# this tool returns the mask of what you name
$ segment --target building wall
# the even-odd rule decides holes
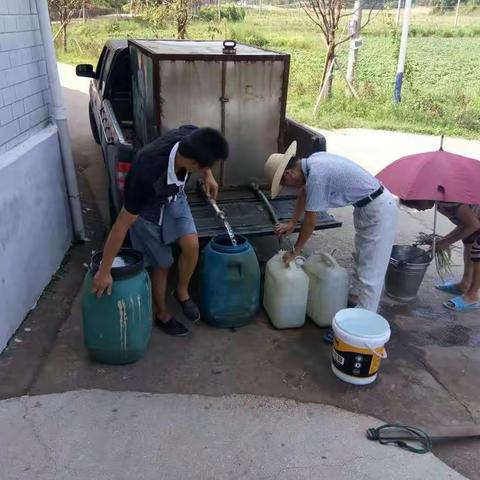
[[[0,315],[0,352],[38,299],[54,273],[58,268],[71,241],[71,224],[56,127],[52,125],[43,129],[15,148],[0,157]]]
[[[56,126],[51,123],[49,108],[50,91],[36,9],[35,0],[0,0],[0,353],[8,342],[52,278],[72,240],[72,229]]]
[[[48,79],[38,19],[36,12],[36,4],[34,0],[0,0],[0,153],[10,150],[44,127],[49,118],[49,100]]]

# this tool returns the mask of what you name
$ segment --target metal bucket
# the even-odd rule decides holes
[[[410,302],[416,299],[417,294],[427,269],[432,260],[432,256],[430,252],[426,252],[418,247],[405,245],[394,245],[388,267],[385,280],[385,293],[390,297],[396,300],[404,302]]]

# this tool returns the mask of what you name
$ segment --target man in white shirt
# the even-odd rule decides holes
[[[293,249],[284,255],[284,261],[288,264],[295,256],[299,255],[314,230],[318,212],[350,205],[354,205],[355,249],[355,262],[352,285],[349,297],[350,303],[372,311],[377,311],[394,239],[398,215],[398,204],[391,194],[374,176],[352,161],[343,157],[324,152],[315,153],[308,158],[300,159],[296,157],[296,142],[293,142],[284,154],[272,154],[265,164],[265,173],[271,184],[271,196],[275,199],[283,186],[299,188],[299,193],[293,217],[289,222],[275,226],[277,235],[282,236],[293,232],[298,221],[304,215],[301,231]]]

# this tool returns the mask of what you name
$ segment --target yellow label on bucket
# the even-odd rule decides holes
[[[363,348],[350,345],[335,337],[332,354],[332,359],[336,367],[345,374],[360,377],[366,377],[374,375],[378,372],[382,358],[385,354],[385,349],[381,347],[375,349]]]

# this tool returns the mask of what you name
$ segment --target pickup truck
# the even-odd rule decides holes
[[[138,90],[135,86],[134,63],[132,56],[132,48],[136,41],[118,40],[110,40],[105,44],[96,67],[86,64],[76,65],[76,75],[91,78],[89,108],[90,125],[93,137],[101,147],[109,182],[109,196],[112,221],[121,209],[125,180],[138,149],[148,142],[148,138],[142,138],[135,120],[136,97]],[[273,222],[271,211],[265,206],[263,201],[248,184],[233,185],[231,180],[229,184],[223,184],[217,201],[236,233],[252,236],[264,236],[273,234]],[[326,142],[323,136],[285,117],[286,93],[286,84],[282,86],[283,117],[279,116],[283,145],[287,145],[294,140],[298,141],[300,155],[308,155],[316,151],[326,151]],[[193,187],[188,193],[190,204],[200,238],[205,240],[223,231],[223,225],[216,217],[215,213],[198,188]],[[293,195],[284,195],[270,202],[280,221],[290,218],[293,208]],[[335,228],[341,225],[328,213],[320,213],[318,217],[317,229]],[[175,48],[175,59],[179,59],[183,46],[190,48],[195,42],[176,43],[170,42],[165,48]],[[253,173],[257,174],[266,159],[259,156]],[[229,100],[224,93],[220,99],[223,115],[225,106]],[[206,42],[200,46],[211,50],[212,44]],[[158,108],[162,109],[165,101],[163,97],[158,103]],[[219,63],[216,56],[211,64],[213,69]],[[158,41],[149,41],[149,46],[157,46]],[[183,92],[176,91],[177,99],[182,98]],[[147,123],[141,118],[137,115],[137,123]],[[185,123],[196,123],[190,118],[185,118]],[[158,112],[159,122],[164,112]],[[241,121],[249,123],[249,118],[245,118]],[[284,55],[288,66],[289,56]],[[222,131],[225,121],[222,116]],[[161,135],[161,130],[152,135]],[[242,48],[254,50],[252,46]],[[288,68],[285,76],[288,81]],[[200,59],[206,60],[204,54]],[[247,169],[252,167],[245,163]],[[235,60],[242,57],[238,55]],[[209,63],[204,61],[202,65]],[[224,80],[222,84],[225,90]],[[252,88],[248,85],[247,90]]]

